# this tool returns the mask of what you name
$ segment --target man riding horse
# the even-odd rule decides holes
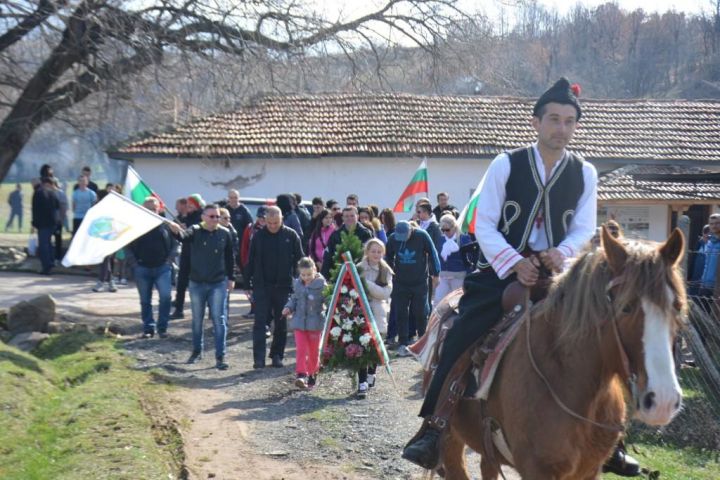
[[[526,287],[536,285],[541,265],[552,271],[560,271],[566,258],[574,256],[593,235],[596,227],[596,210],[597,174],[595,168],[578,155],[566,149],[581,117],[581,107],[578,101],[579,87],[561,78],[537,100],[533,111],[532,124],[538,134],[535,144],[498,155],[492,162],[480,184],[479,207],[476,222],[476,235],[483,255],[476,271],[466,277],[463,287],[464,293],[459,304],[459,315],[445,338],[442,354],[420,412],[424,420],[421,430],[404,448],[402,457],[427,469],[434,469],[439,461],[439,437],[448,422],[448,399],[439,396],[455,363],[469,347],[485,335],[502,317],[501,299],[505,287],[516,280]],[[639,475],[639,464],[618,447],[605,466],[605,470],[624,476]]]

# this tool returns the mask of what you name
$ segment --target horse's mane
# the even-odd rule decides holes
[[[656,243],[641,241],[623,241],[628,255],[623,274],[624,280],[615,293],[614,304],[608,302],[606,288],[614,276],[609,267],[605,253],[601,248],[585,250],[567,271],[557,277],[553,284],[547,297],[538,307],[535,314],[559,322],[558,345],[576,342],[594,333],[599,334],[600,327],[616,313],[628,308],[633,309],[640,308],[639,298],[644,297],[664,310],[672,307],[684,315],[687,307],[684,283],[678,266],[669,267],[659,254]],[[672,297],[667,294],[666,284],[671,289]],[[676,321],[680,321],[681,315],[676,315]]]

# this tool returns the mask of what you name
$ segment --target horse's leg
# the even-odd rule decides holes
[[[471,480],[467,473],[464,454],[465,444],[453,429],[449,428],[443,437],[441,445],[441,457],[445,473],[445,480]]]

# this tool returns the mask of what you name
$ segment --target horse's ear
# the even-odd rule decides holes
[[[683,257],[685,245],[685,240],[682,232],[679,228],[675,228],[664,244],[660,246],[659,250],[660,254],[669,266],[675,266]]]
[[[620,242],[612,236],[604,225],[600,228],[602,229],[602,244],[609,266],[615,275],[620,275],[627,260],[628,255],[622,243]]]

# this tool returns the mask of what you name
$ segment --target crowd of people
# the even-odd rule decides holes
[[[447,193],[438,194],[441,218],[438,223],[429,199],[419,200],[411,221],[396,221],[393,211],[372,205],[362,207],[356,194],[349,194],[343,207],[334,199],[313,198],[308,209],[296,194],[282,194],[258,209],[255,216],[240,200],[239,191],[230,190],[226,198],[216,204],[207,202],[197,193],[176,200],[172,223],[163,224],[132,242],[126,249],[135,266],[135,278],[140,296],[145,338],[166,337],[170,319],[184,318],[186,291],[190,291],[193,340],[193,347],[187,363],[200,361],[203,351],[203,318],[207,310],[214,328],[216,367],[221,369],[229,368],[225,357],[230,295],[241,289],[251,302],[251,310],[243,316],[253,319],[253,369],[284,366],[288,326],[295,332],[297,383],[299,388],[313,388],[317,381],[319,336],[324,323],[324,299],[322,294],[333,266],[333,259],[343,233],[355,235],[363,245],[364,254],[359,264],[367,285],[370,305],[385,342],[401,356],[411,355],[406,347],[424,332],[434,292],[437,299],[461,284],[463,276],[472,268],[473,260],[460,248],[473,242],[469,235],[459,235],[458,212],[448,201]],[[365,397],[375,381],[374,368],[358,371],[358,397]],[[159,291],[158,319],[155,323],[150,301],[153,286]],[[157,199],[149,196],[144,206],[159,214]],[[173,282],[175,286],[175,300],[170,301]]]

